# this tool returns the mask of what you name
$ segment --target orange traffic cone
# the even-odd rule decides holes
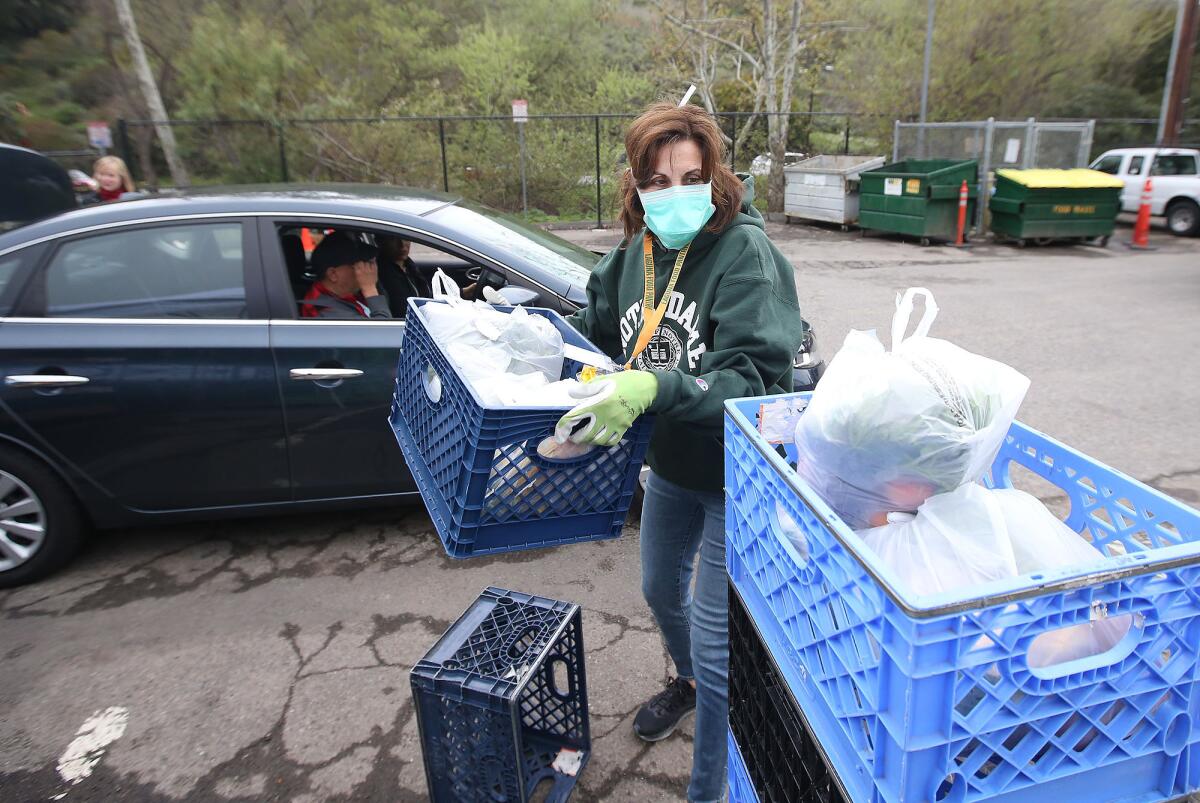
[[[968,205],[968,185],[966,180],[963,180],[960,190],[955,245],[963,248],[965,240],[965,228]]]
[[[303,248],[306,253],[311,253],[315,248],[315,244],[310,229],[304,226],[301,230],[300,235]]]
[[[1132,239],[1130,246],[1134,248],[1149,248],[1149,241],[1148,237],[1150,225],[1152,185],[1151,178],[1147,176],[1143,189],[1137,219],[1134,227]]]

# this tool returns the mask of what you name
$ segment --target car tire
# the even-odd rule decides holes
[[[42,462],[21,452],[0,447],[0,572],[0,588],[9,588],[26,584],[46,576],[61,568],[76,554],[83,538],[84,520],[76,499],[64,482]],[[17,515],[4,515],[19,505],[22,512]],[[35,530],[30,528],[41,528],[40,539]]]
[[[1166,211],[1166,218],[1167,226],[1171,233],[1180,236],[1195,236],[1200,233],[1200,205],[1193,201],[1187,200],[1177,200],[1170,204]]]

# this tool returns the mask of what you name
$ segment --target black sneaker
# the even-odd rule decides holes
[[[655,742],[666,738],[672,734],[684,716],[694,711],[696,706],[696,692],[690,682],[677,678],[671,678],[664,690],[653,697],[638,711],[633,726],[636,735],[644,741]]]

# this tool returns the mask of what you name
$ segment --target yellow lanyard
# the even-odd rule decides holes
[[[626,371],[630,369],[633,361],[647,346],[652,339],[664,315],[670,298],[690,247],[690,243],[679,252],[667,286],[659,304],[654,306],[654,289],[655,269],[653,257],[653,248],[651,234],[647,232],[644,238],[644,259],[645,279],[643,299],[643,325],[625,367]]]

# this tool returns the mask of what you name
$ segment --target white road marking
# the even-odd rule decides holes
[[[128,719],[128,709],[117,706],[113,706],[101,711],[97,711],[81,725],[74,738],[58,761],[57,770],[63,780],[72,784],[76,784],[88,777],[101,759],[110,744],[121,737],[125,731]]]

